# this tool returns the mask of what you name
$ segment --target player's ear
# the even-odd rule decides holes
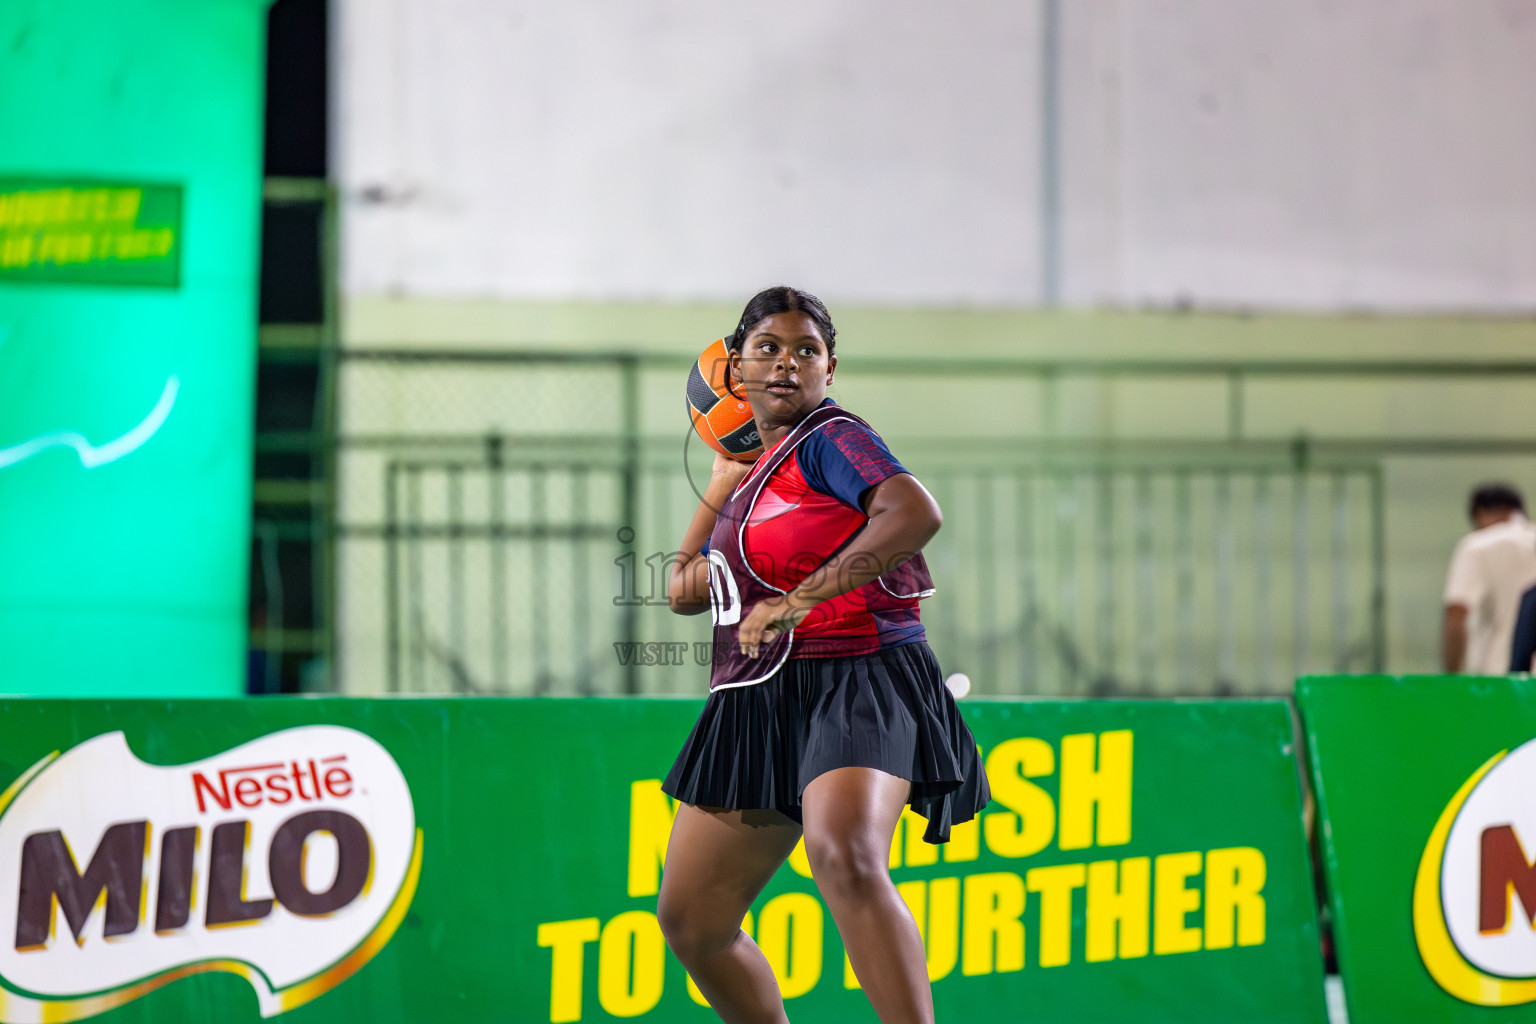
[[[726,382],[727,390],[734,394],[734,386],[744,383],[740,369],[741,359],[741,351],[737,349],[729,349],[726,370]]]
[[[837,363],[837,358],[834,354],[829,356],[827,379],[827,385],[832,384]]]

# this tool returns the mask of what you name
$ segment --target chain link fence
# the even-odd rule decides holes
[[[1244,694],[1285,692],[1298,673],[1379,669],[1383,656],[1383,499],[1380,467],[1369,460],[1329,460],[1302,446],[1163,441],[1128,444],[1055,437],[1026,407],[1050,402],[1039,372],[869,364],[858,369],[862,392],[848,403],[885,430],[899,458],[935,492],[947,524],[926,550],[939,592],[923,606],[929,638],[947,671],[964,671],[984,694]],[[342,692],[545,694],[702,693],[707,675],[708,616],[678,617],[665,608],[667,561],[698,501],[694,482],[708,477],[709,452],[687,430],[680,385],[687,362],[672,359],[568,354],[352,352],[341,363],[336,557],[338,676]],[[920,382],[932,407],[969,410],[949,416],[900,416]],[[982,393],[1001,414],[976,416],[974,399]]]

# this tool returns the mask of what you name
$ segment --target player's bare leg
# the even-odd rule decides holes
[[[802,796],[806,848],[814,878],[834,918],[856,975],[882,1024],[933,1024],[934,1014],[924,948],[917,925],[889,875],[888,862],[891,839],[910,792],[910,782],[873,769],[849,767],[828,772],[809,783]]]
[[[703,995],[726,1024],[788,1024],[777,982],[761,951],[740,926],[750,905],[797,844],[801,828],[778,811],[706,809],[685,804],[678,809],[669,841],[658,904],[658,918],[669,947],[691,974]]]

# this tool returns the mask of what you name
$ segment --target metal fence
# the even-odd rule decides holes
[[[932,641],[947,669],[966,672],[987,692],[1070,694],[1282,692],[1299,673],[1379,669],[1383,644],[1380,473],[1373,467],[1234,466],[1178,463],[1125,469],[1084,461],[971,469],[923,466],[910,460],[947,510],[947,525],[927,551],[939,592],[923,611]],[[526,693],[663,692],[687,687],[702,626],[661,613],[667,547],[636,545],[640,536],[676,538],[691,511],[692,493],[674,486],[678,468],[638,467],[508,447],[493,437],[478,456],[392,459],[385,470],[386,518],[380,529],[351,531],[353,542],[383,544],[388,689],[409,692]],[[651,509],[635,531],[622,511],[630,485]]]
[[[940,500],[947,522],[927,551],[939,593],[923,606],[929,637],[947,670],[968,673],[977,692],[1041,694],[1185,694],[1285,692],[1302,672],[1380,670],[1385,656],[1385,497],[1380,453],[1358,441],[1258,440],[1241,436],[1247,372],[1305,375],[1299,367],[954,365],[868,363],[858,373],[899,390],[914,378],[1016,391],[1044,408],[1038,421],[989,438],[941,424],[948,436],[924,436],[909,425],[892,447]],[[707,451],[686,447],[677,381],[686,362],[663,358],[539,354],[354,352],[343,357],[337,548],[341,677],[347,691],[503,693],[698,693],[704,688],[707,622],[670,615],[662,599],[666,562],[698,500],[691,481],[707,471]],[[1228,438],[1147,440],[1059,437],[1049,423],[1054,379],[1096,373],[1212,375],[1227,383]]]

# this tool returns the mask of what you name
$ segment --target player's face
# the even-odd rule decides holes
[[[732,353],[732,368],[736,378],[744,387],[758,423],[772,426],[796,423],[824,401],[836,364],[813,320],[803,312],[784,312],[764,319],[757,324],[745,340],[740,353]]]

